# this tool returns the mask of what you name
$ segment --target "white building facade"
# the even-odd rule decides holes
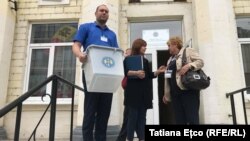
[[[143,38],[148,42],[146,56],[152,65],[152,70],[156,70],[161,65],[165,64],[169,56],[168,48],[165,42],[172,36],[180,36],[186,42],[192,39],[192,46],[199,52],[205,63],[204,70],[211,78],[211,84],[209,88],[201,91],[201,101],[200,114],[201,124],[232,124],[231,109],[230,99],[226,98],[226,93],[250,86],[250,38],[250,1],[242,0],[142,0],[139,2],[135,2],[127,0],[17,0],[17,11],[11,8],[10,2],[4,2],[0,6],[0,31],[0,59],[1,65],[0,90],[1,94],[0,105],[2,107],[11,102],[44,80],[52,74],[56,74],[77,85],[82,87],[81,72],[81,64],[75,57],[71,51],[72,39],[78,27],[82,23],[95,21],[94,13],[98,5],[105,4],[109,7],[110,13],[110,17],[107,24],[117,35],[120,48],[124,50],[131,46],[132,41],[137,38]],[[49,84],[24,102],[23,106],[22,119],[20,134],[20,139],[27,139],[30,135],[48,103],[45,96],[45,102],[41,100],[41,95],[45,94],[50,94],[51,86]],[[163,78],[161,77],[153,80],[153,109],[148,110],[147,117],[147,124],[169,124],[173,123],[172,112],[171,107],[162,103],[163,87]],[[65,138],[69,138],[70,118],[71,88],[65,85],[60,85],[58,88],[57,98],[58,104],[57,108],[56,131],[55,138],[61,139]],[[109,126],[119,126],[122,124],[123,112],[123,90],[120,88],[114,93],[111,113],[109,121]],[[83,116],[83,107],[84,93],[80,91],[75,91],[76,101],[74,115],[74,128],[81,127]],[[5,130],[9,139],[13,139],[15,123],[15,110],[0,119],[0,127]],[[48,139],[48,131],[49,115],[46,115],[37,132],[37,138]],[[235,100],[237,116],[237,123],[244,123],[241,97],[237,96]],[[159,36],[155,37],[152,34],[157,32]],[[248,98],[245,103],[248,104]]]

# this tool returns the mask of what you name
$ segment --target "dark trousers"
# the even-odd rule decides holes
[[[200,96],[199,91],[186,91],[186,92],[179,94],[171,94],[171,97],[174,110],[175,116],[176,124],[199,124],[199,112],[200,100]]]
[[[128,108],[125,107],[127,106],[125,106],[123,114],[123,121],[122,125],[121,130],[116,140],[117,141],[126,141],[127,133],[127,129],[128,115]]]
[[[108,121],[110,114],[111,109],[112,101],[113,94],[109,93],[93,93],[87,92],[86,94],[85,92],[84,107],[84,113],[82,129],[83,139],[85,141],[93,141],[93,130],[95,126],[95,141],[106,141],[106,134]]]
[[[131,107],[127,107],[128,109],[128,115],[127,132],[127,138],[129,141],[133,141],[134,135],[135,130],[140,141],[145,139],[145,131],[146,117],[146,113],[147,109],[145,107],[141,106],[142,107],[135,108]]]

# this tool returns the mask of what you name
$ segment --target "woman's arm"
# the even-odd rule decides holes
[[[202,68],[204,65],[204,64],[203,60],[195,49],[191,48],[187,48],[186,53],[187,51],[188,62],[191,62],[187,64],[189,64],[189,68],[194,70],[198,70]]]

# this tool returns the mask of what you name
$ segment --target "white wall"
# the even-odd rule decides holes
[[[0,26],[1,24],[0,31],[0,67],[1,65],[0,74],[0,108],[1,108],[5,105],[6,101],[7,94],[8,88],[9,73],[10,67],[11,55],[13,44],[14,37],[15,23],[16,18],[15,17],[15,11],[10,9],[9,4],[12,4],[7,1],[1,1],[0,8]],[[0,123],[0,127],[3,123],[1,118]]]
[[[228,124],[232,123],[232,119],[227,115],[231,114],[230,100],[226,97],[226,93],[234,91],[240,89],[244,87],[244,81],[242,68],[240,62],[240,54],[238,46],[237,37],[236,25],[232,1],[226,0],[204,0],[202,1],[198,0],[194,0],[193,3],[194,27],[195,38],[196,36],[195,44],[199,49],[200,54],[204,59],[205,64],[204,69],[207,74],[211,76],[211,83],[210,87],[203,91],[201,97],[202,101],[201,108],[203,120],[204,124]],[[240,97],[236,97],[236,104],[237,114],[239,122],[237,123],[242,123],[243,117],[242,105]]]

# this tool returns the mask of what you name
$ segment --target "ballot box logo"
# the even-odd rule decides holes
[[[114,66],[115,64],[114,58],[113,60],[111,57],[103,57],[102,62],[102,63],[105,67],[110,68]]]

